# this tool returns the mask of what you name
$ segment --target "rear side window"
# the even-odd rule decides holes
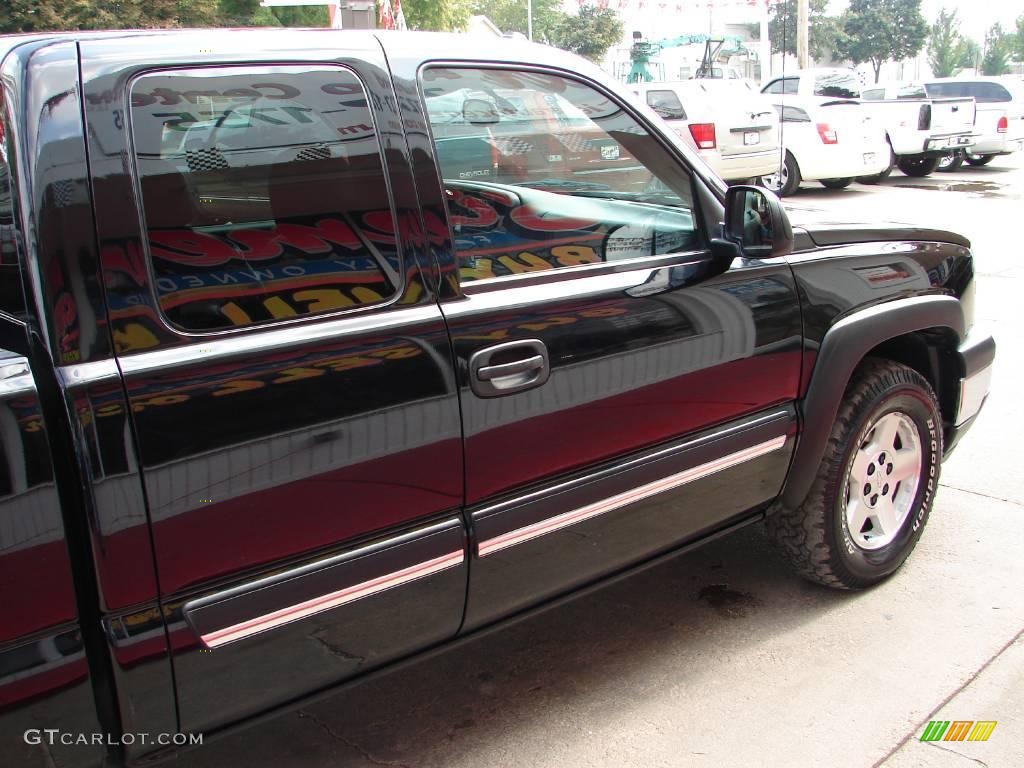
[[[799,82],[797,78],[784,78],[771,82],[763,91],[763,93],[772,94],[777,94],[794,95],[798,93],[799,87]]]
[[[782,122],[810,122],[810,118],[806,111],[800,108],[784,105],[775,105],[775,108]]]
[[[860,97],[861,85],[856,75],[851,72],[837,70],[816,75],[814,83],[814,96],[855,99]]]
[[[687,119],[685,111],[676,93],[670,90],[653,90],[647,92],[646,97],[647,104],[660,116],[665,119],[674,119],[683,120]]]
[[[398,294],[400,269],[394,236],[395,228],[377,136],[365,93],[354,73],[341,67],[221,67],[148,74],[136,79],[131,86],[131,129],[153,273],[160,306],[170,324],[191,332],[246,326],[276,320],[335,312],[383,302]]]
[[[962,98],[973,97],[979,103],[1000,103],[1012,101],[1011,93],[1002,85],[994,82],[958,81],[953,82],[931,83],[926,86],[928,95],[937,98]]]
[[[865,100],[883,100],[885,97],[885,90],[880,88],[878,89],[869,89],[862,92],[861,98]]]

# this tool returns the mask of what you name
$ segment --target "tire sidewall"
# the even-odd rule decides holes
[[[869,584],[880,580],[892,573],[905,561],[920,537],[927,520],[938,487],[942,450],[942,419],[932,398],[915,386],[900,383],[883,392],[864,407],[842,455],[835,487],[832,525],[827,527],[835,537],[834,548],[844,569],[856,579]],[[846,524],[844,503],[852,462],[857,451],[873,425],[884,415],[899,411],[913,421],[918,431],[922,455],[921,479],[910,511],[896,538],[886,546],[872,550],[861,549],[851,538]]]

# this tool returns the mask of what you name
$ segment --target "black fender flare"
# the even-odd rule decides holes
[[[798,404],[802,430],[781,500],[786,507],[795,508],[803,502],[813,483],[846,388],[855,369],[870,350],[881,343],[912,332],[935,328],[950,328],[961,342],[964,338],[966,326],[962,305],[954,296],[937,294],[898,299],[871,306],[843,317],[827,331],[821,343],[805,397]]]

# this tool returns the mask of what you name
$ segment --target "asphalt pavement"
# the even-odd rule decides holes
[[[811,183],[787,202],[792,206],[825,209],[839,220],[869,221],[896,220],[953,229],[971,237],[979,275],[978,322],[992,326],[999,347],[991,397],[977,423],[943,468],[940,491],[928,526],[912,557],[896,577],[867,593],[839,593],[800,581],[771,552],[758,525],[547,613],[208,746],[179,760],[178,765],[217,768],[272,765],[284,768],[395,766],[453,768],[607,768],[673,766],[887,766],[1024,766],[1024,486],[1020,443],[1024,428],[1024,401],[1014,389],[1024,370],[1024,335],[1020,330],[1024,291],[1024,160],[1016,156],[981,167],[914,180],[897,173],[881,185],[832,191]],[[987,741],[923,742],[919,739],[930,721],[996,721]]]

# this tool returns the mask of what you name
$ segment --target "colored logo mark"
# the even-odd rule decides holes
[[[987,741],[997,724],[997,721],[938,721],[934,720],[929,722],[920,738],[921,742],[948,741]]]

